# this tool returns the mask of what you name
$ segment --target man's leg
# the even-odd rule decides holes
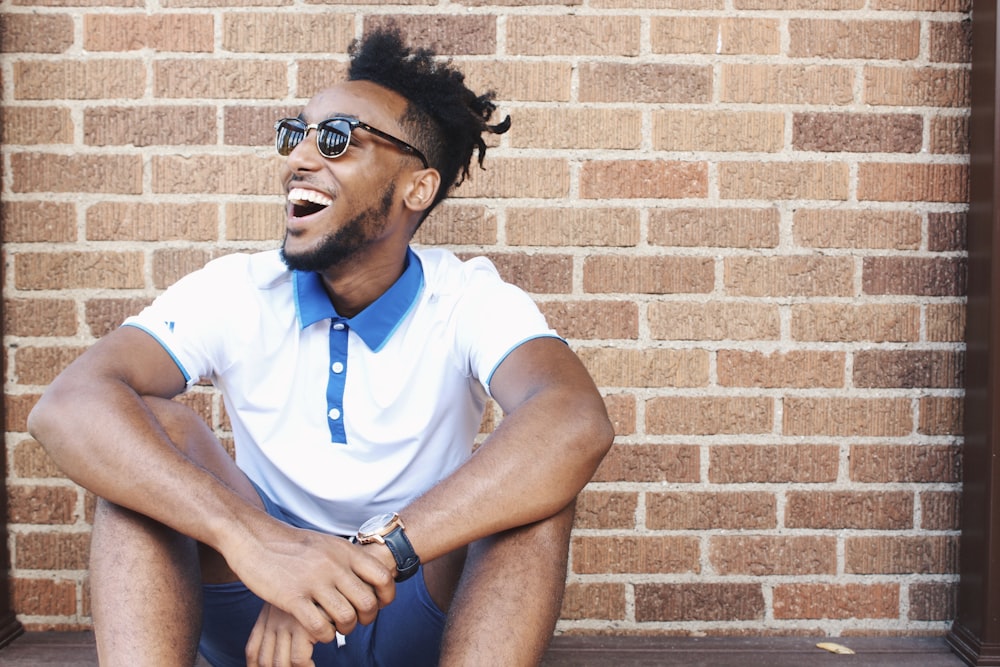
[[[144,665],[170,667],[194,664],[201,625],[201,576],[198,545],[192,540],[144,516],[100,499],[96,510],[91,548],[90,577],[94,626],[101,666],[108,667]],[[193,459],[214,472],[233,487],[259,502],[251,484],[242,475],[211,431],[195,413],[179,403],[158,399],[146,400],[173,441]],[[224,566],[217,555],[204,548],[210,578],[224,577]]]
[[[441,667],[475,666],[487,664],[498,667],[531,666],[539,664],[548,646],[559,615],[565,584],[569,539],[574,516],[573,504],[547,520],[482,540],[470,546],[464,572],[449,611],[443,642]]]

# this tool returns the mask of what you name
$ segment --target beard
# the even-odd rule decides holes
[[[357,256],[363,249],[374,242],[388,226],[388,215],[393,203],[395,187],[394,183],[390,183],[383,191],[380,201],[352,218],[339,229],[324,236],[317,245],[296,254],[287,253],[284,241],[279,255],[290,270],[318,272],[340,265],[346,261]]]

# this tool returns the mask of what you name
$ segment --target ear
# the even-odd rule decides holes
[[[434,200],[439,189],[441,180],[439,172],[433,167],[413,172],[407,183],[403,196],[403,202],[406,207],[414,211],[422,211],[427,209]]]

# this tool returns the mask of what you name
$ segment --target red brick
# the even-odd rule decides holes
[[[847,584],[843,585],[794,583],[776,585],[773,592],[773,611],[775,619],[851,619],[880,618],[891,619],[899,616],[900,585],[895,583],[863,584]]]
[[[577,499],[574,527],[582,529],[633,529],[636,525],[637,492],[600,491],[584,489]]]
[[[75,252],[41,253],[19,253],[14,258],[15,286],[19,289],[36,290],[95,288],[141,288],[145,286],[142,254],[138,252],[100,252],[80,251]]]
[[[207,14],[158,13],[146,15],[141,14],[88,14],[83,17],[83,48],[90,52],[111,51],[134,51],[148,48],[160,52],[195,52],[208,53],[214,50],[214,16]]]
[[[967,248],[966,237],[967,217],[965,213],[946,213],[928,212],[928,250],[934,252],[962,251]]]
[[[0,16],[0,53],[61,53],[66,51],[72,46],[74,39],[73,18],[68,14],[22,14],[9,12]]]
[[[40,444],[32,439],[23,439],[17,443],[12,455],[13,467],[9,472],[13,478],[30,479],[50,478],[55,479],[65,479],[65,476]]]
[[[31,107],[18,107],[9,105],[4,108],[4,117],[0,132],[0,138],[5,145],[56,144],[72,144],[74,140],[74,125],[70,109],[58,107],[41,108]]]
[[[604,399],[605,405],[616,435],[629,435],[636,432],[636,398],[632,393],[606,395]]]
[[[793,118],[793,135],[792,144],[795,150],[810,151],[839,152],[915,153],[920,151],[923,141],[923,120],[921,116],[913,114],[812,113],[794,113]]]
[[[758,160],[751,162],[723,162],[718,165],[720,197],[725,199],[788,200],[794,199],[845,200],[849,197],[849,169],[847,163],[821,162],[771,162]]]
[[[869,65],[863,68],[863,102],[868,105],[897,106],[918,106],[964,108],[970,105],[970,83],[969,71],[945,67],[927,67],[875,66]]]
[[[751,397],[709,396],[705,397],[659,397],[649,399],[646,403],[646,432],[653,434],[702,435],[766,433],[772,431],[774,414],[774,399],[767,397]]]
[[[937,12],[968,12],[972,5],[972,0],[872,0],[871,9],[882,10],[922,11]]]
[[[572,257],[567,255],[543,254],[528,254],[520,252],[498,254],[486,253],[459,254],[460,257],[479,256],[486,256],[493,262],[502,278],[529,292],[549,294],[564,294],[572,292]]]
[[[137,314],[147,305],[151,302],[151,298],[136,297],[132,298],[104,298],[90,299],[85,302],[85,318],[91,334],[95,338],[100,338],[117,328],[129,316]]]
[[[148,241],[183,240],[192,241],[212,241],[217,239],[217,207],[213,204],[159,204],[140,202],[99,202],[88,208],[86,218],[88,240],[125,240]]]
[[[964,354],[954,350],[910,350],[859,350],[854,355],[854,366],[853,381],[855,386],[869,388],[887,388],[891,387],[910,388],[924,387],[937,388],[956,388],[964,386]]]
[[[854,264],[851,258],[807,255],[787,256],[731,256],[724,260],[726,289],[729,294],[745,296],[778,296],[786,298],[792,296],[849,296],[853,294]]]
[[[65,299],[27,298],[16,298],[3,301],[3,330],[6,334],[16,336],[73,336],[77,331],[77,321],[76,306],[73,301]]]
[[[17,570],[86,570],[88,565],[90,534],[83,532],[27,532],[15,534],[12,564]]]
[[[845,572],[849,574],[949,574],[958,572],[958,552],[959,542],[957,536],[918,535],[908,536],[847,537],[845,541]]]
[[[609,15],[590,16],[574,15],[514,15],[508,17],[506,27],[506,51],[513,55],[546,56],[566,55],[637,56],[640,50],[641,17],[624,15],[613,16]]]
[[[140,194],[142,190],[142,157],[130,155],[93,155],[85,154],[63,155],[47,153],[15,153],[10,156],[12,180],[11,187],[14,192],[67,192],[133,194]]]
[[[818,435],[863,437],[884,437],[909,435],[914,429],[910,398],[851,398],[843,397],[817,398],[784,397],[783,402],[783,414],[782,433],[787,436],[805,436]]]
[[[16,372],[15,379],[19,384],[28,385],[40,385],[44,386],[50,384],[60,372],[80,355],[86,349],[73,346],[61,347],[50,347],[24,346],[14,350],[14,356]]]
[[[785,510],[785,525],[789,528],[837,529],[901,530],[913,527],[914,496],[910,491],[788,491]]]
[[[960,449],[953,445],[856,445],[851,447],[850,456],[850,475],[852,480],[865,483],[909,482],[917,483],[944,482],[957,483],[961,481],[960,471],[961,467]]]
[[[789,444],[785,445],[714,445],[709,448],[709,481],[715,484],[760,483],[827,483],[836,481],[839,467],[839,447],[834,445]]]
[[[565,588],[560,617],[565,620],[599,619],[604,620],[625,620],[625,584],[617,583],[586,583],[568,582]]]
[[[699,572],[699,546],[697,537],[677,536],[654,536],[624,535],[612,537],[575,537],[571,542],[572,568],[576,574],[628,574],[682,572]]]
[[[861,163],[858,167],[858,199],[875,201],[964,202],[968,202],[968,166],[963,164]]]
[[[658,111],[653,114],[653,148],[657,150],[679,151],[746,152],[778,152],[784,147],[784,114],[770,112],[724,111],[683,109]]]
[[[699,480],[700,455],[698,446],[674,445],[615,444],[599,466],[593,478],[594,482],[654,482],[693,483]]]
[[[859,341],[882,342],[910,342],[919,340],[920,330],[920,307],[908,304],[868,304],[811,303],[792,306],[791,330],[793,339],[807,341],[827,341],[842,342]]]
[[[80,59],[65,61],[20,61],[13,63],[14,99],[23,100],[92,100],[142,97],[146,84],[145,65],[138,59]]]
[[[75,487],[65,486],[7,484],[7,519],[9,523],[43,525],[72,524],[76,519],[76,507],[78,499],[78,493]]]
[[[659,300],[649,304],[647,312],[650,334],[655,339],[678,340],[777,340],[780,335],[780,314],[776,305],[744,302],[695,301],[682,301],[672,302]]]
[[[586,293],[636,293],[653,294],[708,293],[714,288],[714,265],[712,259],[699,257],[595,255],[584,260],[583,287]]]
[[[667,492],[646,494],[646,526],[654,530],[707,530],[730,529],[739,530],[776,528],[776,498],[772,492]]]
[[[441,55],[492,55],[497,52],[496,17],[491,14],[459,15],[450,14],[370,14],[365,16],[363,30],[366,33],[377,27],[393,22],[407,35],[422,47],[430,48]]]
[[[270,99],[288,90],[288,66],[282,62],[243,59],[229,60],[185,59],[168,59],[153,61],[153,95],[158,98],[209,99]]]
[[[197,155],[154,155],[151,160],[152,183],[154,192],[160,194],[248,194],[253,195],[264,194],[273,195],[277,192],[279,160],[276,156],[269,160],[253,155],[231,156]]]
[[[182,145],[215,144],[217,135],[215,109],[207,106],[153,106],[149,107],[103,107],[84,109],[84,144],[102,146],[112,145],[132,145],[138,147],[157,145]]]
[[[548,323],[566,339],[622,339],[635,340],[638,336],[638,305],[631,301],[602,301],[560,301],[542,302],[538,304]]]
[[[466,83],[474,90],[494,90],[500,100],[522,101],[566,102],[570,100],[574,66],[569,61],[545,60],[510,60],[495,58],[496,59],[462,61],[461,66],[465,74]]]
[[[588,246],[621,247],[635,246],[639,242],[640,230],[639,214],[637,210],[624,208],[531,208],[508,208],[505,230],[507,243],[511,245],[548,246]]]
[[[464,198],[471,197],[521,198],[565,198],[569,192],[570,182],[569,165],[567,160],[555,158],[501,158],[487,157],[485,168],[481,169],[474,166],[470,171],[470,178],[452,191],[451,196]]]
[[[695,247],[703,246],[729,248],[771,248],[777,246],[779,239],[780,214],[775,207],[758,209],[750,208],[653,208],[649,213],[649,243],[653,245]]]
[[[929,145],[930,152],[934,154],[955,154],[964,155],[969,153],[969,117],[965,115],[959,116],[942,115],[931,117]]]
[[[3,221],[2,230],[2,239],[4,243],[58,243],[75,241],[78,235],[77,230],[76,209],[73,204],[52,202],[1,202],[0,209]]]
[[[862,287],[864,294],[873,295],[887,294],[929,296],[961,296],[965,294],[966,286],[966,262],[963,258],[911,257],[891,256],[893,257],[867,257],[863,259]]]
[[[767,354],[761,352],[738,350],[719,350],[716,355],[718,381],[720,386],[776,388],[781,387],[814,388],[823,387],[832,388],[844,386],[844,368],[845,354],[841,352],[831,352],[800,350]]]
[[[222,16],[222,48],[226,51],[256,54],[267,53],[344,53],[353,41],[355,29],[355,18],[351,13],[313,12],[294,12],[254,13],[232,12]]]
[[[708,385],[709,375],[709,356],[706,350],[632,349],[586,347],[579,350],[578,354],[597,384],[602,387],[695,387]]]
[[[27,432],[27,418],[28,414],[37,402],[40,396],[39,394],[26,393],[13,395],[7,393],[4,397],[4,421],[5,431],[10,432]]]
[[[793,215],[793,235],[797,244],[808,247],[827,248],[887,248],[903,250],[916,250],[920,248],[922,237],[922,218],[917,212],[840,209],[836,210],[799,209]]]
[[[594,102],[661,103],[706,104],[712,101],[712,70],[711,66],[649,63],[635,64],[607,62],[584,62],[579,67],[579,101],[585,103]]]
[[[925,396],[920,399],[919,406],[920,415],[919,419],[918,432],[927,435],[961,435],[963,431],[964,402],[962,397],[932,396]]]
[[[715,571],[721,575],[749,575],[757,577],[779,575],[835,575],[837,569],[836,538],[832,536],[760,536],[725,535],[710,537],[709,558]]]
[[[28,616],[73,616],[76,612],[77,586],[74,581],[63,579],[33,578],[27,577],[15,577],[10,580],[12,601],[19,613]]]
[[[721,621],[763,621],[766,613],[766,603],[759,583],[695,583],[689,584],[653,583],[637,583],[635,587],[635,617],[638,622],[660,621],[664,622]]]
[[[916,582],[909,585],[909,606],[908,619],[919,621],[950,621],[957,617],[957,595],[958,585],[954,582]]]
[[[927,531],[954,531],[960,529],[960,517],[961,493],[957,491],[928,491],[919,494],[921,512],[920,529]]]
[[[651,45],[654,53],[683,53],[719,55],[758,54],[778,55],[780,49],[780,25],[778,20],[767,18],[700,16],[652,17],[650,27]]]
[[[929,58],[931,62],[966,63],[971,62],[972,22],[968,18],[961,21],[933,21],[928,24],[929,31],[930,53]]]
[[[640,198],[657,199],[690,198],[703,198],[708,196],[708,163],[660,160],[598,160],[584,162],[580,175],[580,197],[587,199]]]
[[[791,65],[763,63],[759,64],[725,64],[721,66],[719,101],[728,103],[775,104],[789,105],[808,104],[831,104],[844,105],[853,102],[854,70],[850,67],[806,64]]]
[[[877,59],[912,60],[920,54],[920,23],[916,21],[875,21],[808,19],[793,19],[789,21],[790,44],[789,55],[798,58],[819,57],[824,58],[873,60]]]
[[[497,221],[495,212],[492,208],[481,205],[459,203],[453,200],[447,200],[438,206],[419,229],[414,239],[418,243],[432,245],[460,245],[464,244],[485,245],[494,245],[497,241]],[[278,215],[275,222],[282,223],[283,216]],[[279,232],[283,231],[283,224],[278,224],[276,228]],[[235,219],[229,213],[227,207],[227,220]],[[279,238],[279,234],[273,234],[273,238]]]
[[[204,266],[212,257],[210,252],[201,248],[181,248],[179,249],[167,249],[155,251],[153,255],[152,269],[154,286],[160,289],[168,287],[184,276]]]

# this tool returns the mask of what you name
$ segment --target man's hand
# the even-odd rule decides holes
[[[246,648],[247,666],[271,667],[281,665],[316,667],[312,657],[315,640],[294,617],[269,604],[265,603],[249,638]]]
[[[368,551],[341,538],[306,530],[296,529],[269,519],[264,539],[244,541],[241,548],[226,550],[227,559],[235,573],[247,587],[279,610],[292,617],[302,631],[313,643],[334,641],[336,630],[345,636],[351,633],[358,623],[369,624],[374,620],[379,610],[394,599],[395,586],[391,571]],[[287,618],[275,626],[287,633]],[[258,647],[268,645],[262,637],[258,642]],[[299,637],[294,645],[297,650],[301,650]],[[292,634],[289,641],[299,635]]]

